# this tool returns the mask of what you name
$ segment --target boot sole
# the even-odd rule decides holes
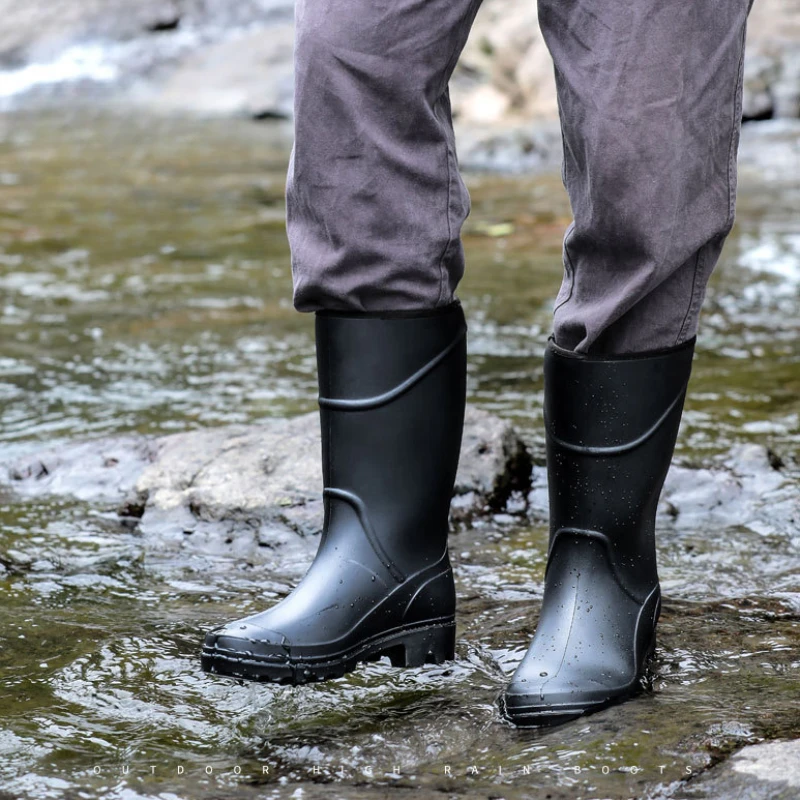
[[[455,659],[455,621],[447,623],[421,626],[397,630],[369,640],[334,658],[286,660],[278,660],[221,648],[213,644],[203,644],[201,662],[203,671],[214,675],[242,680],[297,685],[341,677],[355,669],[359,663],[375,661],[387,655],[393,667],[416,667],[428,663],[438,664]]]
[[[654,634],[642,661],[643,667],[636,679],[629,688],[603,701],[594,703],[549,705],[545,706],[533,704],[512,709],[507,706],[504,695],[499,698],[499,705],[501,714],[504,718],[518,727],[549,727],[573,721],[582,717],[610,707],[632,698],[641,692],[641,685],[639,681],[655,651],[656,638]]]

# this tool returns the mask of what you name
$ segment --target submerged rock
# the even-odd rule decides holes
[[[64,495],[88,502],[110,503],[119,502],[132,488],[145,465],[156,457],[159,440],[135,435],[126,435],[106,439],[83,441],[57,448],[48,448],[0,466],[0,482],[6,482],[8,488],[18,495],[29,497],[48,495]]]
[[[800,466],[790,457],[782,457],[766,446],[752,443],[740,443],[733,446],[727,454],[707,467],[696,467],[682,463],[677,457],[670,467],[658,507],[659,524],[681,529],[739,526],[747,527],[759,533],[783,533],[796,536],[800,528]],[[535,467],[533,471],[532,488],[528,496],[528,510],[533,516],[544,519],[547,514],[547,476],[545,467]]]
[[[79,443],[30,455],[6,466],[7,477],[16,494],[29,497],[49,494],[70,495],[86,501],[117,504],[120,517],[135,517],[152,550],[188,545],[206,552],[236,552],[250,558],[261,548],[273,549],[296,544],[321,530],[323,516],[319,421],[317,412],[288,419],[270,419],[258,424],[205,429],[159,437],[129,436]],[[512,493],[524,494],[529,488],[531,461],[524,443],[511,424],[485,411],[468,407],[452,512],[453,522],[467,522],[474,517],[503,510]]]
[[[751,443],[742,443],[734,446],[715,468],[697,469],[675,464],[668,475],[659,510],[673,518],[678,527],[690,527],[701,521],[705,524],[716,523],[719,527],[744,526],[765,533],[797,531],[800,526],[800,496],[796,464],[781,457],[767,446]]]

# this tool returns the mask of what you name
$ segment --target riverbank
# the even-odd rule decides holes
[[[293,112],[293,0],[248,0],[232,4],[219,0],[104,0],[60,0],[56,2],[0,0],[4,25],[0,35],[0,108],[119,106],[130,114],[175,113],[239,117],[270,123],[290,123]],[[451,97],[461,160],[465,167],[515,170],[553,166],[562,155],[552,63],[538,28],[536,3],[519,4],[511,0],[484,0],[451,81]],[[800,0],[756,0],[750,17],[744,73],[743,117],[747,120],[800,118]]]

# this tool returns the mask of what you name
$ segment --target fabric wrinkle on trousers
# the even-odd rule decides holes
[[[744,42],[750,0],[538,0],[539,25],[553,59],[563,143],[563,179],[574,216],[564,235],[564,277],[554,303],[553,331],[558,345],[578,352],[607,353],[637,352],[677,345],[696,335],[707,284],[734,220],[737,154],[741,119]],[[290,243],[295,308],[308,312],[324,309],[366,311],[429,309],[451,303],[466,266],[460,232],[472,205],[458,167],[448,85],[482,0],[297,0],[295,8],[295,134],[286,181],[287,235]]]

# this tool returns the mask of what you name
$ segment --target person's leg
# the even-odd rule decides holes
[[[736,158],[741,117],[742,73],[746,19],[752,0],[610,0],[601,4],[587,0],[538,0],[540,26],[554,61],[564,145],[564,179],[575,218],[564,239],[564,279],[555,303],[554,332],[557,345],[582,353],[627,353],[677,345],[695,336],[706,284],[733,223],[736,182]]]
[[[655,510],[675,445],[691,368],[700,309],[706,284],[733,221],[745,30],[750,0],[609,0],[539,0],[540,24],[554,59],[564,143],[564,179],[575,217],[564,238],[564,280],[556,302],[553,334],[546,348],[544,407],[550,513],[550,535],[542,606],[533,641],[500,699],[502,711],[515,724],[547,724],[575,718],[631,696],[639,687],[647,657],[653,652],[661,599],[655,552]]]
[[[469,210],[469,197],[457,169],[447,85],[481,0],[297,0],[295,138],[287,178],[287,228],[292,256],[296,309],[314,311],[321,425],[324,520],[318,550],[308,572],[288,596],[263,612],[226,624],[207,634],[201,660],[206,671],[231,677],[297,683],[340,676],[362,662],[387,654],[394,665],[411,666],[455,657],[455,587],[448,552],[448,516],[460,451],[466,392],[466,322],[453,292],[464,268],[459,229]]]
[[[295,138],[286,182],[287,233],[291,249],[295,307],[302,312],[324,309],[367,311],[432,308],[450,303],[465,266],[459,230],[470,209],[470,198],[458,170],[447,85],[482,0],[297,0],[296,11],[295,70]]]

